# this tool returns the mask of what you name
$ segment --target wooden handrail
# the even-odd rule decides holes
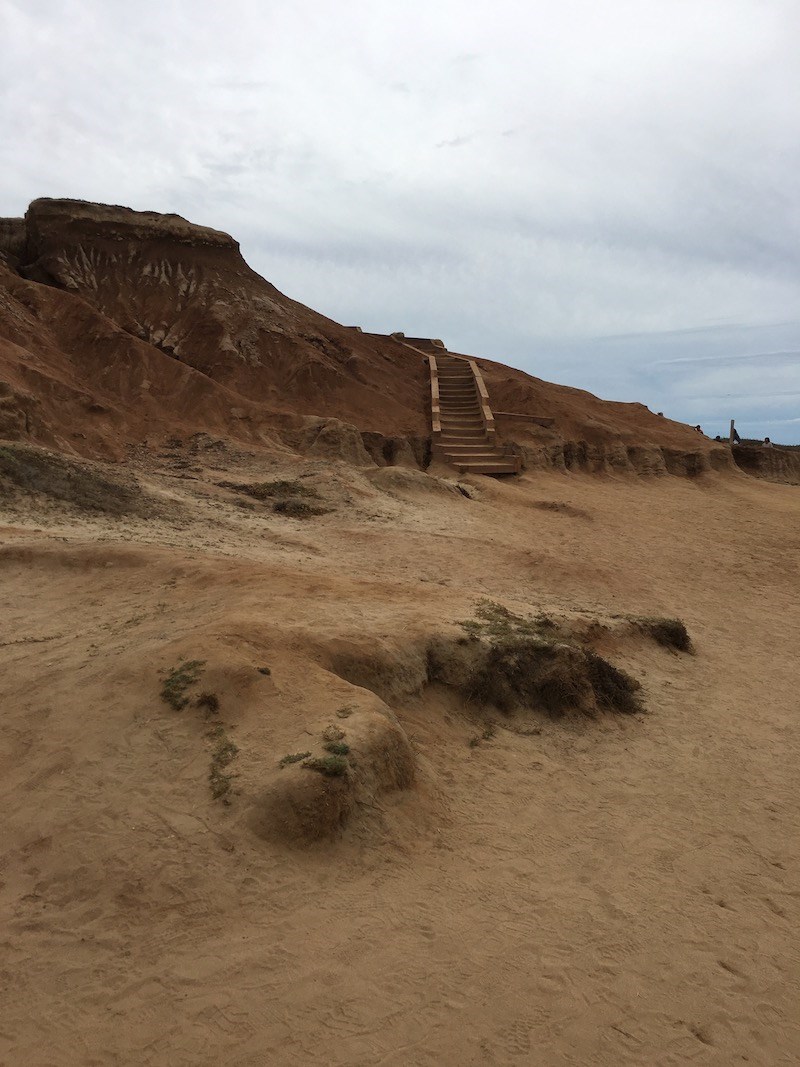
[[[555,419],[551,417],[539,416],[526,413],[506,412],[494,410],[495,419],[501,419],[505,418],[522,420],[534,423],[547,428],[551,427],[555,424]]]
[[[482,419],[487,436],[490,442],[494,442],[496,435],[495,419],[490,406],[488,392],[482,374],[475,360],[460,356],[455,356],[451,353],[445,353],[451,357],[467,363],[470,367],[477,390]],[[398,342],[423,356],[428,362],[430,371],[431,388],[432,432],[434,440],[438,441],[441,437],[441,418],[438,369],[435,355],[424,352],[405,340]]]
[[[489,438],[493,439],[495,435],[495,420],[489,404],[488,392],[481,372],[477,364],[473,359],[468,360],[477,387],[482,416],[486,432]]]
[[[435,441],[441,437],[441,416],[439,386],[438,371],[438,367],[435,356],[431,355],[428,358],[430,374],[431,400],[432,424],[432,435]]]

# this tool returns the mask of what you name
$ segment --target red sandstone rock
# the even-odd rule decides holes
[[[381,441],[413,440],[416,452],[429,432],[427,374],[420,355],[399,340],[344,327],[287,297],[247,266],[233,237],[175,216],[70,200],[36,200],[23,219],[0,220],[0,436],[31,441],[87,455],[123,455],[125,445],[203,430],[245,442],[277,444],[278,436],[296,447],[313,438],[328,453],[370,461],[348,427],[333,441],[340,422],[363,432],[371,456],[381,462]],[[660,418],[641,405],[604,402],[581,390],[552,385],[496,363],[480,359],[493,408],[555,417],[553,429],[499,423],[499,434],[521,441],[530,463],[639,468],[670,469],[668,454],[690,456],[685,469],[729,464],[731,455],[686,426]]]

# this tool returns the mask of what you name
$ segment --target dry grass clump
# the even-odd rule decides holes
[[[640,683],[589,648],[583,647],[547,616],[521,617],[498,604],[483,600],[476,609],[477,618],[460,623],[472,640],[455,649],[440,645],[428,656],[432,679],[457,684],[469,698],[508,712],[519,707],[543,710],[555,718],[573,711],[593,717],[600,709],[629,714],[641,711]]]
[[[0,446],[0,492],[22,491],[40,494],[54,500],[69,504],[82,511],[100,513],[116,517],[134,514],[144,516],[152,513],[154,507],[134,480],[128,484],[110,479],[91,467],[47,451],[20,446]]]
[[[317,491],[298,480],[274,480],[256,483],[239,483],[228,481],[221,481],[217,483],[218,486],[235,490],[262,501],[278,498],[319,498]]]
[[[312,487],[308,486],[297,480],[274,480],[258,483],[242,483],[223,481],[216,483],[221,487],[235,490],[262,502],[272,502],[272,508],[274,512],[293,518],[304,519],[327,513],[330,509],[312,502],[321,499],[320,494]]]
[[[677,618],[655,617],[641,617],[633,620],[636,626],[662,646],[678,651],[689,652],[693,649],[691,638],[683,621]]]
[[[290,499],[277,500],[273,505],[273,511],[290,517],[303,519],[322,514],[326,514],[330,509],[313,504],[306,500]]]
[[[541,637],[552,634],[558,630],[557,622],[542,612],[534,616],[523,617],[516,615],[502,605],[487,599],[480,600],[475,609],[475,619],[462,621],[458,624],[472,637],[484,637],[493,643],[526,637]]]

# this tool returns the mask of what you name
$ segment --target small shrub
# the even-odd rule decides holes
[[[685,624],[679,618],[653,617],[644,617],[633,620],[639,629],[661,645],[679,651],[688,652],[692,650],[692,642]]]
[[[214,715],[219,709],[220,703],[218,698],[215,694],[204,692],[198,696],[195,702],[195,707],[205,710],[206,714],[210,716]]]
[[[162,684],[161,695],[162,699],[177,712],[188,706],[189,699],[186,695],[187,690],[199,680],[205,661],[190,660],[173,669],[167,676]]]
[[[223,733],[212,755],[209,778],[213,799],[225,798],[230,790],[233,775],[224,773],[224,769],[230,764],[237,755],[239,750],[235,743]]]
[[[300,753],[288,754],[282,757],[279,762],[279,767],[283,768],[306,759],[311,755],[310,751],[306,751]]]
[[[541,708],[555,718],[574,711],[591,716],[601,707],[629,714],[642,710],[639,694],[640,683],[570,636],[564,635],[558,624],[546,615],[520,617],[501,605],[485,600],[477,604],[475,619],[460,623],[473,640],[482,642],[483,650],[476,651],[475,669],[464,684],[467,697],[508,712],[517,707]],[[431,663],[434,677],[437,669],[435,658]]]
[[[308,759],[302,764],[305,768],[310,769],[329,777],[340,777],[346,775],[349,769],[349,765],[347,759],[340,755],[331,754],[324,757]]]
[[[328,741],[323,746],[326,752],[336,755],[343,756],[349,755],[350,750],[350,746],[346,743],[342,741]]]

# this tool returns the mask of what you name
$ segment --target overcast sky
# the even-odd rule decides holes
[[[450,348],[502,360],[550,380],[585,387],[608,399],[636,400],[716,434],[735,416],[743,434],[800,443],[800,0],[391,0],[0,0],[0,215],[19,215],[37,195],[77,197],[179,214],[235,235],[249,264],[291,296],[344,323],[442,337]]]

